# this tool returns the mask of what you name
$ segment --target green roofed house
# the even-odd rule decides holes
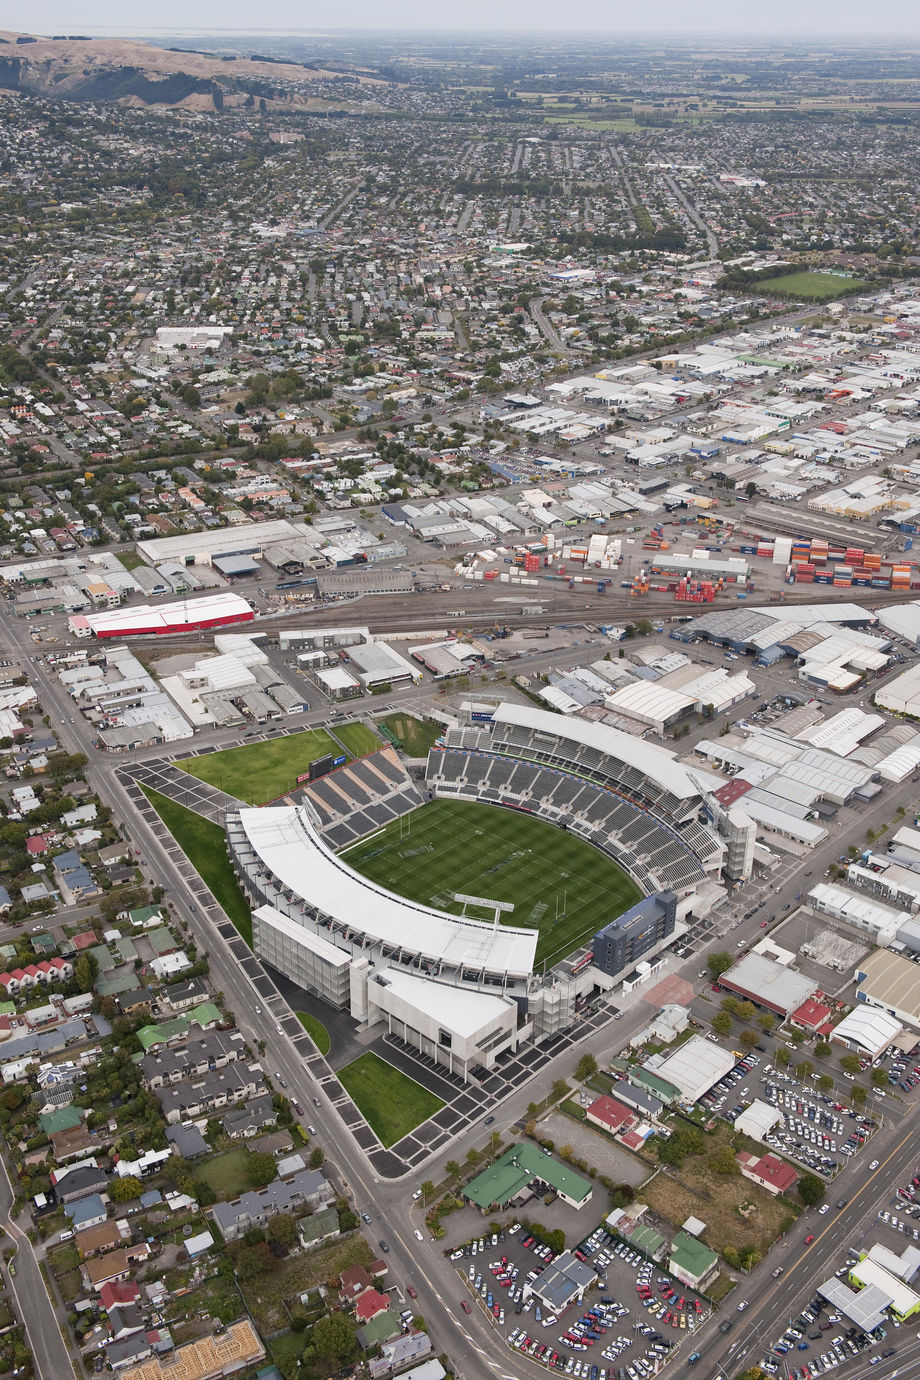
[[[172,1020],[155,1025],[146,1026],[137,1030],[136,1035],[146,1053],[157,1047],[181,1042],[187,1038],[189,1029],[189,1022],[187,1016],[180,1016]]]
[[[137,984],[137,975],[132,971],[116,973],[106,977],[98,977],[94,984],[94,990],[100,997],[109,996],[117,996],[134,989]]]
[[[191,1024],[196,1024],[202,1029],[208,1029],[220,1023],[223,1018],[219,1009],[214,1002],[205,1001],[184,1013],[184,1017]]]
[[[519,1199],[523,1200],[534,1180],[539,1179],[553,1189],[563,1201],[578,1209],[590,1201],[592,1194],[591,1183],[553,1158],[544,1154],[538,1147],[526,1143],[513,1145],[485,1171],[474,1178],[463,1190],[463,1197],[484,1213],[505,1207]]]
[[[65,1107],[58,1108],[51,1112],[41,1114],[38,1118],[38,1124],[42,1132],[50,1137],[56,1134],[73,1129],[82,1124],[84,1113],[80,1108],[70,1105]]]
[[[160,926],[149,931],[145,936],[159,958],[178,950],[181,946],[173,934],[164,926]]]
[[[681,1090],[673,1084],[658,1076],[646,1068],[642,1067],[632,1067],[629,1071],[629,1081],[635,1085],[645,1089],[656,1097],[661,1102],[668,1106],[681,1099]]]
[[[297,1226],[299,1238],[304,1249],[310,1250],[315,1249],[329,1240],[339,1236],[340,1232],[337,1210],[333,1204],[297,1221]]]
[[[164,920],[164,912],[160,906],[151,905],[128,911],[128,917],[132,925],[139,926],[148,926],[152,924],[158,924]]]
[[[680,1232],[673,1239],[670,1250],[669,1267],[671,1273],[688,1286],[697,1290],[702,1290],[712,1281],[718,1270],[719,1256],[701,1241],[685,1232]]]
[[[116,939],[113,946],[122,963],[135,962],[138,957],[137,949],[133,939],[127,936]]]
[[[108,972],[115,968],[116,961],[109,949],[105,944],[96,944],[88,950],[89,954],[96,960],[97,968],[97,972],[101,974]]]

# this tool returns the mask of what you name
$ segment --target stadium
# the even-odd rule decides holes
[[[466,1079],[525,1041],[549,1039],[570,1026],[580,1006],[656,955],[690,916],[703,914],[721,892],[720,874],[738,852],[738,823],[710,801],[708,774],[688,769],[670,752],[603,725],[510,703],[498,706],[489,722],[448,729],[429,754],[424,774],[410,775],[392,749],[383,749],[305,785],[290,804],[230,812],[226,821],[229,851],[253,910],[253,945],[262,960],[367,1026],[382,1020],[391,1034]],[[753,834],[741,828],[741,853],[749,853]]]

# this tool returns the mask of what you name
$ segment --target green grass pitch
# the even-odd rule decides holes
[[[642,892],[624,870],[588,843],[536,817],[479,803],[440,799],[423,806],[343,853],[350,867],[392,891],[420,903],[461,914],[464,907],[452,899],[452,893],[462,893],[514,904],[514,911],[503,915],[504,923],[540,930],[535,961],[552,964],[578,948],[604,925],[641,899]],[[466,906],[466,915],[491,920],[494,914]]]

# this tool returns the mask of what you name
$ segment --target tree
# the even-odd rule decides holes
[[[353,1320],[346,1314],[340,1312],[323,1315],[317,1322],[312,1331],[310,1338],[310,1346],[318,1356],[330,1361],[343,1361],[350,1357],[355,1347],[355,1333]]]
[[[831,1046],[827,1041],[821,1040],[816,1043],[814,1050],[816,1057],[823,1058],[827,1058],[831,1053]]]
[[[709,1167],[717,1174],[728,1176],[739,1173],[739,1167],[731,1147],[727,1145],[721,1145],[708,1158]]]
[[[883,1068],[874,1068],[871,1073],[870,1078],[874,1087],[884,1087],[888,1081],[888,1075]]]
[[[590,1053],[585,1053],[580,1059],[576,1068],[576,1078],[582,1082],[596,1074],[598,1070],[598,1066],[597,1061],[594,1055]]]
[[[745,1029],[740,1032],[739,1039],[744,1048],[749,1050],[755,1048],[758,1042],[759,1037],[756,1031],[749,1029]]]
[[[810,1077],[814,1069],[812,1062],[808,1059],[800,1061],[796,1068],[796,1072],[799,1079],[803,1081]]]
[[[730,1014],[724,1011],[720,1011],[714,1017],[712,1021],[712,1025],[715,1032],[721,1035],[726,1035],[732,1030],[732,1020]]]
[[[867,1099],[867,1090],[861,1085],[856,1085],[853,1089],[851,1095],[851,1101],[856,1105],[864,1105]]]
[[[782,1067],[787,1067],[791,1061],[790,1051],[781,1045],[776,1052],[776,1063]]]
[[[85,951],[78,957],[74,966],[74,980],[80,993],[88,993],[93,990],[94,982],[98,972],[98,961],[92,953]]]
[[[756,1018],[756,1009],[751,1001],[744,1000],[739,1003],[735,1013],[739,1020],[749,1022]]]
[[[445,1171],[450,1178],[455,1182],[459,1181],[462,1172],[459,1163],[453,1159],[446,1162],[445,1167]]]
[[[249,1246],[243,1246],[236,1255],[236,1272],[242,1280],[250,1280],[265,1274],[272,1268],[273,1260],[273,1255],[267,1243],[263,1242]]]
[[[731,967],[734,961],[733,955],[725,951],[711,953],[707,958],[707,968],[712,978],[716,979]]]
[[[821,1073],[816,1081],[816,1085],[821,1092],[825,1093],[830,1092],[834,1085],[834,1080],[829,1074]]]
[[[554,1101],[560,1101],[568,1095],[569,1089],[567,1082],[563,1079],[556,1079],[552,1086],[552,1096]]]
[[[274,1156],[267,1152],[250,1152],[246,1167],[248,1180],[255,1187],[263,1187],[272,1181],[275,1177],[277,1170],[276,1162]]]
[[[281,1246],[286,1254],[297,1242],[297,1231],[294,1218],[288,1213],[280,1213],[273,1216],[267,1224],[266,1233],[269,1242]]]
[[[123,1203],[139,1197],[143,1190],[139,1178],[133,1175],[129,1175],[119,1178],[113,1178],[109,1183],[108,1192],[113,1201]]]
[[[737,998],[733,996],[725,996],[720,1003],[721,1010],[732,1015],[738,1014],[739,1002]]]
[[[807,1206],[814,1206],[823,1199],[826,1189],[826,1184],[815,1174],[803,1174],[798,1183],[798,1193],[803,1203]]]
[[[312,1169],[319,1169],[322,1165],[324,1161],[324,1152],[321,1147],[316,1146],[311,1152],[309,1164]]]
[[[852,1053],[846,1053],[840,1057],[840,1064],[844,1072],[854,1075],[859,1074],[861,1066],[858,1056]]]
[[[759,1016],[758,1023],[761,1030],[765,1034],[770,1034],[776,1025],[776,1019],[771,1013],[767,1012]]]
[[[435,1185],[430,1179],[427,1179],[421,1183],[422,1200],[424,1205],[430,1198],[434,1196],[435,1190]]]

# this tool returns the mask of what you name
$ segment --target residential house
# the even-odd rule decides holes
[[[165,1050],[144,1056],[139,1065],[148,1088],[155,1091],[167,1085],[205,1074],[208,1070],[221,1069],[245,1056],[245,1039],[239,1031],[228,1032],[214,1031],[188,1042],[183,1048]]]
[[[759,1157],[748,1152],[741,1152],[736,1155],[742,1176],[764,1188],[773,1196],[790,1191],[798,1180],[798,1175],[791,1165],[769,1152]]]
[[[267,1092],[262,1095],[251,1099],[244,1107],[227,1113],[222,1119],[222,1126],[226,1134],[232,1139],[251,1139],[275,1123],[277,1116],[271,1095]]]
[[[130,1234],[126,1221],[105,1221],[76,1233],[75,1242],[80,1259],[83,1260],[106,1252],[122,1245]]]
[[[175,1153],[188,1160],[193,1160],[210,1152],[210,1147],[198,1128],[193,1124],[186,1125],[173,1125],[168,1127],[165,1134],[168,1143],[172,1145]]]
[[[106,1221],[107,1215],[107,1208],[99,1194],[92,1194],[84,1198],[77,1200],[64,1206],[65,1215],[69,1218],[72,1228],[76,1232],[95,1226]]]
[[[334,1198],[334,1192],[330,1184],[319,1170],[304,1170],[287,1180],[277,1180],[260,1190],[244,1193],[237,1199],[228,1202],[215,1204],[209,1211],[226,1240],[233,1240],[242,1235],[252,1226],[264,1227],[273,1215],[306,1206],[316,1207],[327,1204]]]
[[[246,1102],[266,1091],[261,1069],[239,1062],[222,1069],[212,1071],[194,1080],[186,1080],[158,1090],[158,1099],[165,1119],[170,1124],[207,1115],[217,1109],[236,1102]]]
[[[88,1286],[97,1292],[106,1284],[126,1279],[137,1265],[142,1263],[151,1255],[151,1248],[145,1240],[87,1260],[82,1267]]]
[[[91,1160],[52,1171],[50,1176],[59,1203],[67,1204],[92,1194],[105,1192],[108,1185],[108,1175]]]

